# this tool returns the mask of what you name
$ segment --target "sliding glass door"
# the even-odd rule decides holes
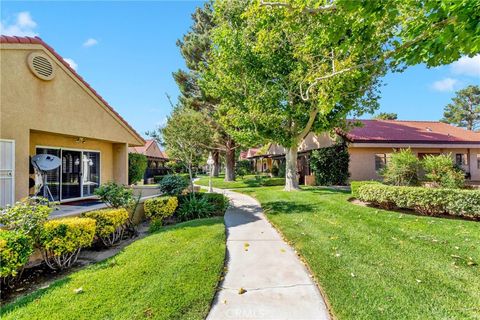
[[[57,156],[61,159],[61,166],[57,169],[47,172],[47,181],[55,201],[73,199],[80,199],[84,197],[88,197],[94,195],[94,191],[100,185],[100,153],[93,151],[87,151],[38,147],[36,150],[38,154],[49,154]]]

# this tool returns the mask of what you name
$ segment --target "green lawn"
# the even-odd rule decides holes
[[[480,266],[480,243],[480,223],[476,222],[411,215],[354,205],[348,202],[349,194],[331,190],[310,188],[303,191],[290,193],[282,191],[280,187],[242,189],[241,192],[250,194],[260,201],[269,219],[297,249],[308,263],[325,293],[337,319],[480,319]]]
[[[223,218],[195,220],[164,229],[143,239],[136,241],[114,257],[71,275],[44,290],[38,291],[2,308],[1,320],[14,319],[163,319],[204,319],[209,310],[224,263],[225,245],[225,236]],[[74,293],[77,288],[82,288],[84,292]]]
[[[264,176],[258,178],[254,175],[249,175],[242,177],[237,177],[236,181],[230,182],[224,182],[224,175],[219,175],[221,176],[212,178],[212,184],[214,188],[231,189],[244,188],[259,187],[265,185],[271,186],[276,185],[284,185],[284,178],[271,178]],[[196,181],[195,184],[203,186],[209,186],[209,176],[199,176],[199,180]]]

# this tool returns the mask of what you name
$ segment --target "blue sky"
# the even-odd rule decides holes
[[[141,134],[164,122],[171,109],[166,96],[167,92],[175,102],[178,93],[176,86],[171,74],[179,68],[183,68],[184,64],[175,41],[188,31],[191,21],[191,14],[202,1],[193,1],[115,2],[111,1],[91,2],[10,2],[1,1],[1,33],[23,35],[38,35],[62,56],[69,59],[70,63],[75,66],[79,74],[98,92]],[[398,113],[399,119],[412,120],[439,120],[442,116],[444,106],[449,103],[455,91],[470,84],[480,84],[480,55],[472,59],[465,58],[451,65],[430,69],[420,66],[411,67],[402,73],[387,75],[384,80],[385,84],[382,90],[381,107],[379,111]]]

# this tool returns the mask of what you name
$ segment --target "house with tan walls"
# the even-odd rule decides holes
[[[430,121],[371,120],[359,120],[360,126],[354,127],[348,132],[339,131],[333,136],[327,134],[319,135],[311,133],[305,138],[298,150],[298,160],[297,167],[300,184],[313,184],[314,180],[309,164],[310,153],[314,150],[333,145],[338,138],[343,139],[347,144],[350,156],[349,171],[351,180],[380,180],[379,171],[387,164],[392,153],[401,149],[409,148],[421,159],[427,155],[451,154],[453,159],[466,173],[467,179],[473,182],[480,182],[480,133],[471,131],[440,122]],[[277,165],[284,161],[285,151],[283,147],[272,143],[265,154],[257,154],[249,158],[252,163],[266,163],[266,167],[259,168],[254,165],[258,172],[270,171],[272,166]]]
[[[31,157],[37,154],[50,154],[61,158],[61,167],[48,172],[47,180],[54,199],[63,202],[92,197],[94,190],[101,184],[112,180],[123,185],[128,183],[128,147],[144,146],[145,141],[100,95],[48,45],[38,37],[18,37],[0,36],[0,55],[1,80],[0,103],[0,207],[30,195],[35,191],[35,171],[30,162]]]

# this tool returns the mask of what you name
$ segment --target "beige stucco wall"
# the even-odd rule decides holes
[[[379,180],[380,178],[375,169],[375,154],[391,153],[395,150],[391,147],[355,147],[349,146],[350,161],[349,168],[350,176],[350,180]],[[471,173],[472,180],[476,181],[480,181],[480,170],[477,165],[477,154],[480,154],[480,149],[472,148],[452,148],[447,145],[436,148],[417,148],[413,147],[411,148],[412,152],[418,156],[419,153],[443,153],[447,154],[451,152],[453,160],[456,153],[462,153],[469,154],[469,164],[463,168],[465,170]]]
[[[15,140],[15,157],[16,161],[15,184],[15,192],[17,200],[28,195],[28,158],[36,144],[64,147],[91,149],[101,148],[102,154],[102,181],[106,181],[110,178],[122,183],[127,183],[128,172],[127,167],[128,160],[127,145],[136,146],[145,143],[130,129],[70,72],[64,65],[58,62],[54,56],[40,45],[10,44],[2,44],[0,60],[1,71],[0,86],[0,138]],[[36,77],[29,69],[27,63],[27,56],[34,51],[41,51],[53,60],[56,77],[50,81],[44,81]],[[87,142],[80,146],[73,141],[78,137],[85,137]],[[42,135],[37,132],[47,133]]]

